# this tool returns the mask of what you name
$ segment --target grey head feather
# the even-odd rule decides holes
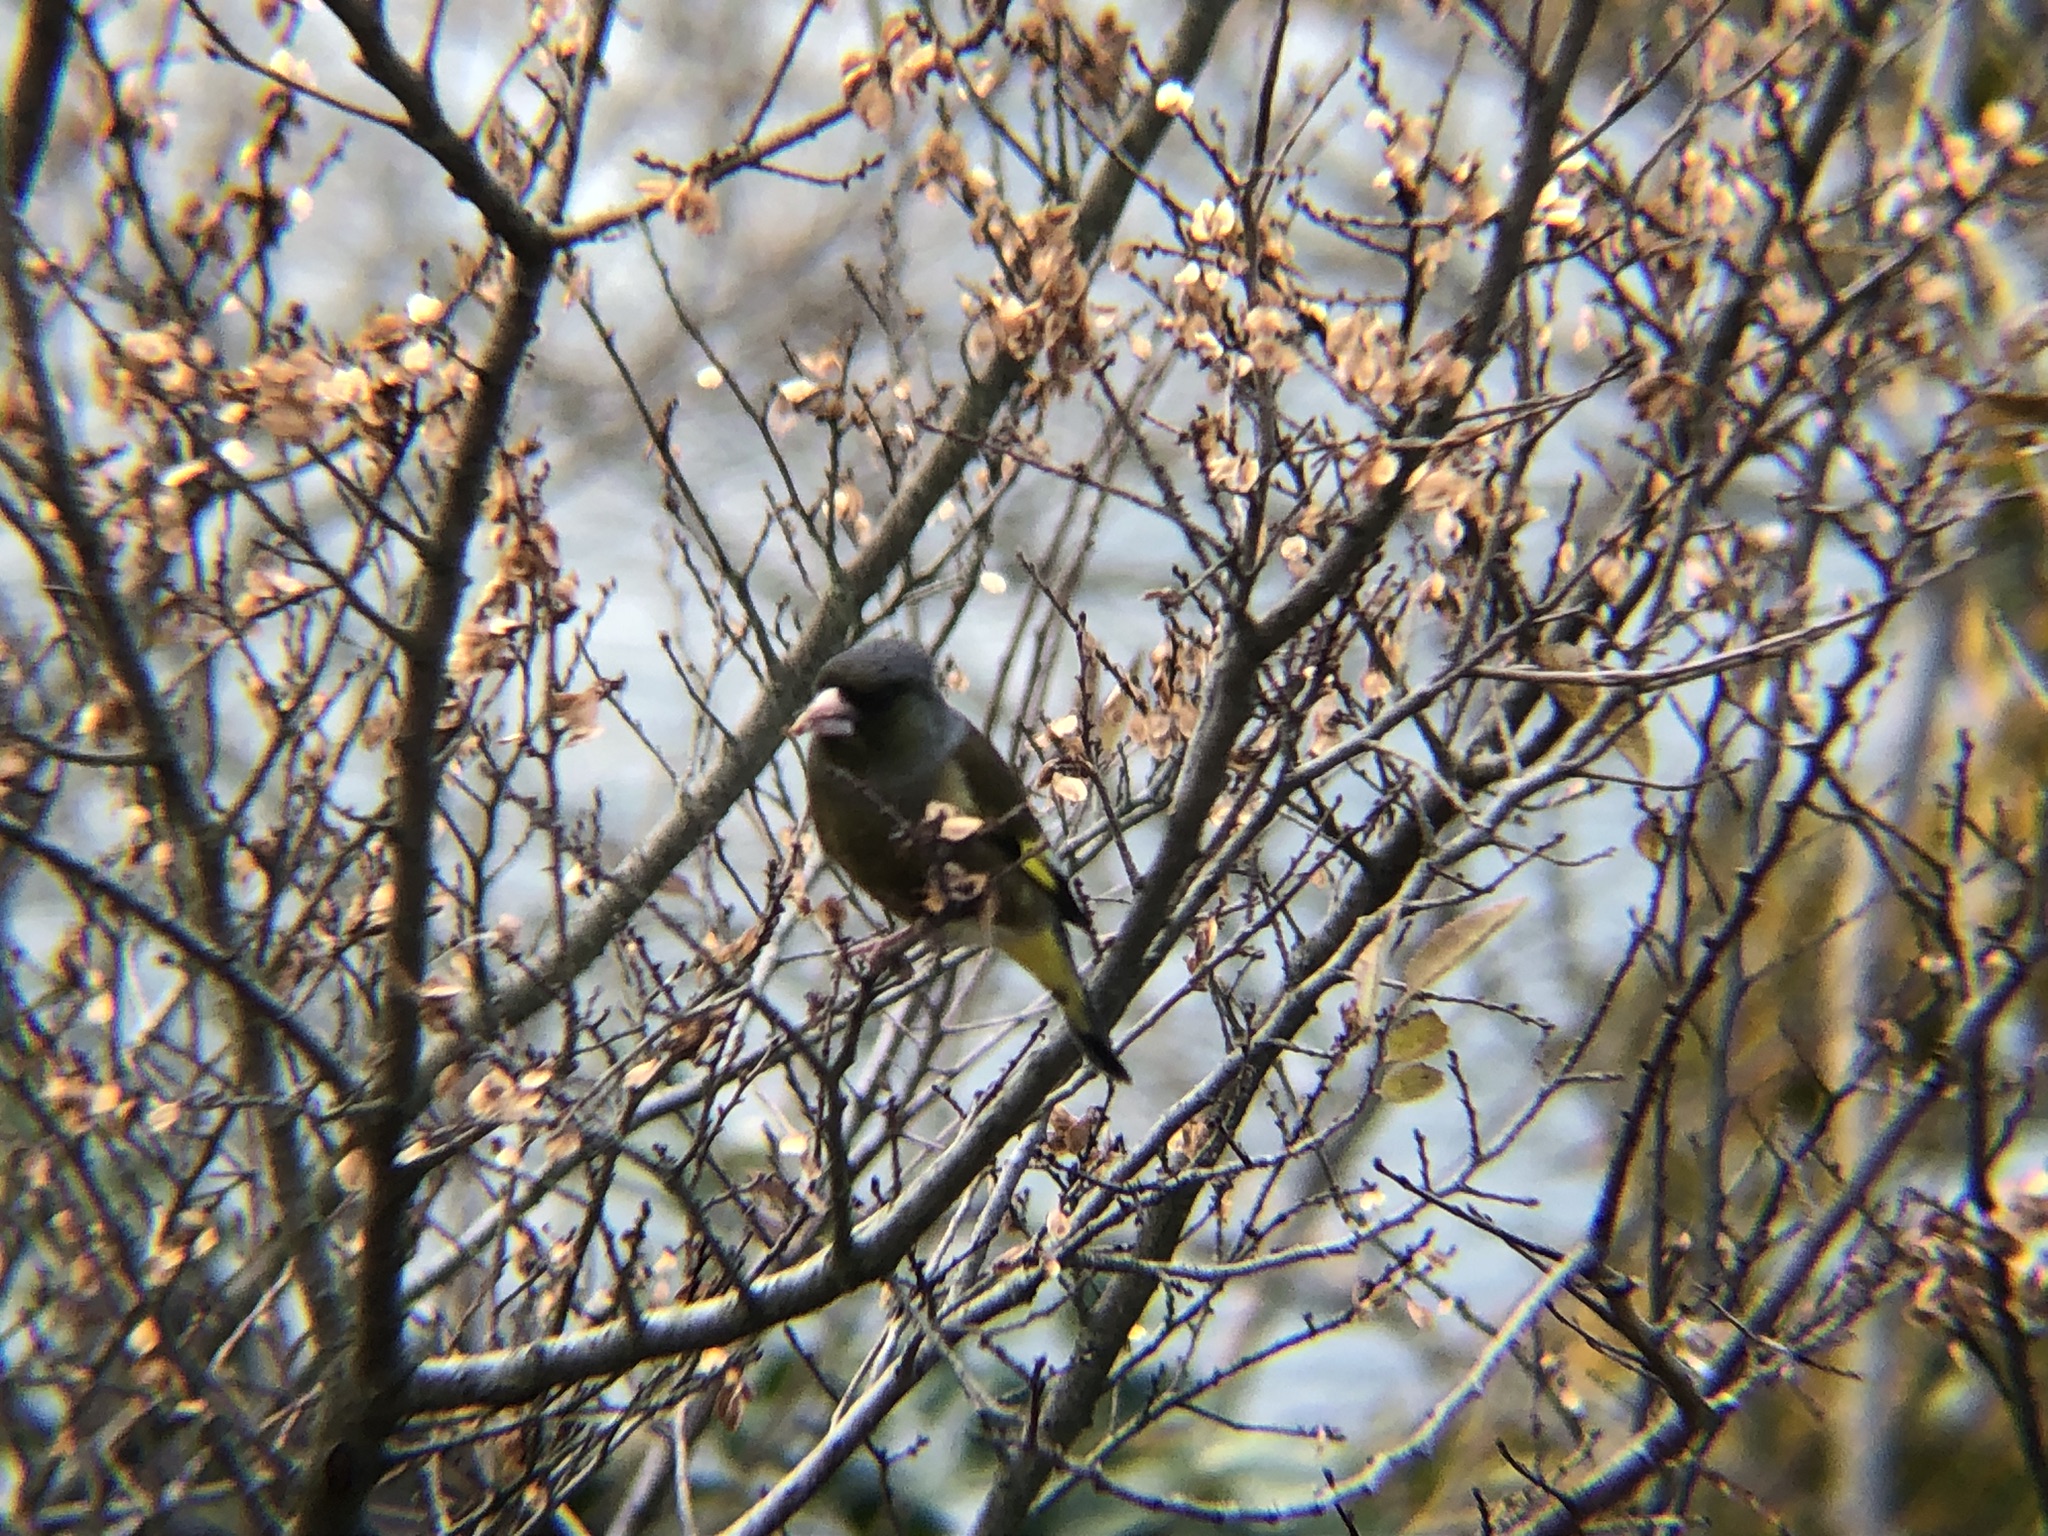
[[[822,668],[818,678],[818,688],[839,687],[857,695],[889,689],[913,689],[941,698],[932,657],[915,642],[896,636],[883,636],[868,639],[835,656]]]

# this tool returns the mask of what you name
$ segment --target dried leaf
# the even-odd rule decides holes
[[[516,1093],[516,1087],[509,1075],[502,1068],[492,1067],[473,1087],[465,1100],[469,1111],[480,1119],[488,1121],[500,1121],[510,1117],[506,1113],[508,1103]]]
[[[580,1130],[572,1124],[566,1124],[549,1133],[543,1144],[546,1158],[551,1162],[563,1161],[575,1155],[581,1148]]]
[[[574,745],[593,739],[603,733],[600,715],[601,707],[611,690],[604,682],[597,682],[583,689],[553,694],[549,704],[549,714],[565,728],[564,745]]]
[[[1427,988],[1472,957],[1501,931],[1527,904],[1527,897],[1515,897],[1461,913],[1438,927],[1403,961],[1402,980],[1411,989]]]
[[[1661,861],[1668,848],[1668,835],[1660,819],[1652,814],[1638,824],[1632,839],[1634,847],[1644,859],[1653,863]]]
[[[940,839],[947,842],[962,842],[975,836],[987,826],[984,819],[963,812],[951,804],[934,800],[926,808],[926,819],[937,823],[937,832]]]
[[[371,1171],[371,1163],[368,1154],[359,1148],[352,1148],[337,1161],[334,1170],[335,1181],[344,1191],[357,1194],[368,1187]]]
[[[1532,647],[1532,659],[1537,667],[1549,671],[1586,672],[1592,669],[1593,663],[1588,653],[1581,646],[1542,642]],[[1590,713],[1599,703],[1600,690],[1591,684],[1553,683],[1548,686],[1552,696],[1566,713],[1576,719]]]
[[[870,75],[853,91],[848,103],[857,118],[870,130],[878,132],[886,130],[893,122],[894,100],[888,87],[878,75]]]
[[[713,1412],[729,1431],[737,1431],[746,1406],[753,1394],[740,1364],[734,1363],[727,1366],[714,1397]]]
[[[1366,1006],[1370,1000],[1367,996],[1379,978],[1381,954],[1387,933],[1383,930],[1366,943],[1352,963],[1349,972],[1350,979],[1359,992],[1361,1006]]]
[[[1169,1139],[1167,1154],[1168,1167],[1176,1169],[1187,1165],[1207,1143],[1211,1127],[1210,1112],[1205,1112],[1192,1118],[1177,1129]]]
[[[1133,705],[1128,695],[1119,692],[1112,695],[1104,705],[1097,724],[1098,736],[1105,751],[1113,750],[1122,740],[1130,725]]]
[[[627,1070],[623,1077],[624,1085],[631,1090],[637,1090],[652,1081],[660,1073],[662,1066],[661,1058],[651,1057],[636,1064]]]
[[[167,331],[147,331],[128,334],[121,339],[120,345],[123,355],[130,361],[145,367],[159,366],[175,359],[180,354],[176,335]]]
[[[1996,391],[1986,391],[1976,396],[1969,406],[1969,413],[1986,426],[2031,429],[2048,427],[2048,394]]]
[[[1645,714],[1639,714],[1614,737],[1614,747],[1640,776],[1647,778],[1654,776],[1654,749]]]

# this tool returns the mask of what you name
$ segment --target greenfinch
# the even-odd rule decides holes
[[[806,772],[811,812],[823,851],[853,883],[905,923],[933,923],[951,942],[994,946],[1048,989],[1092,1066],[1118,1083],[1130,1079],[1088,1001],[1064,924],[1086,929],[1086,921],[1068,878],[1056,865],[1017,771],[941,693],[930,654],[906,638],[882,637],[861,642],[836,657],[819,672],[816,694],[789,729],[793,737],[809,737]]]

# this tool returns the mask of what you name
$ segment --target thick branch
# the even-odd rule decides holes
[[[383,1445],[403,1417],[402,1346],[405,1309],[400,1280],[413,1246],[410,1209],[417,1171],[402,1167],[399,1156],[418,1086],[421,1027],[419,988],[430,955],[435,829],[440,806],[439,717],[448,690],[447,661],[461,611],[469,549],[491,484],[518,376],[535,336],[554,257],[541,223],[510,197],[442,117],[430,82],[403,61],[378,15],[350,0],[332,6],[356,40],[366,71],[399,98],[412,120],[414,140],[448,169],[511,250],[510,280],[477,370],[442,492],[420,546],[409,628],[402,640],[403,682],[391,757],[389,937],[369,1071],[370,1098],[353,1123],[353,1142],[366,1171],[355,1285],[357,1308],[345,1362],[331,1372],[297,1530],[304,1536],[348,1536],[359,1524],[364,1503],[383,1472]],[[593,81],[608,33],[609,6],[599,5],[580,65],[561,157],[546,195],[552,212],[567,204]]]
[[[0,123],[0,171],[4,171],[8,193],[16,209],[26,203],[46,147],[55,106],[72,42],[70,0],[28,0],[21,10],[16,52],[4,123]]]

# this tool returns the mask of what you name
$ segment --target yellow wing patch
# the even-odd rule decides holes
[[[934,781],[934,798],[990,822],[1004,820],[992,808],[979,802],[968,776],[954,760],[948,760],[941,768]],[[1065,891],[1065,877],[1053,862],[1047,842],[1041,837],[1022,835],[1019,839],[1018,867],[1041,889],[1057,898]],[[1007,821],[1003,831],[1013,834],[1020,832],[1018,822],[1029,822],[1029,810],[1022,810],[1022,814]]]
[[[1057,892],[1061,887],[1061,877],[1046,855],[1044,843],[1036,840],[1028,840],[1023,843],[1019,864],[1022,870],[1036,883],[1049,892]]]

